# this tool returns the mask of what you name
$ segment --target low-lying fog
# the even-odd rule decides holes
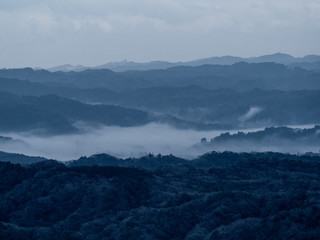
[[[195,148],[194,145],[200,142],[201,138],[205,137],[209,140],[226,131],[207,131],[185,130],[179,130],[163,124],[149,124],[149,125],[138,127],[105,127],[98,129],[92,129],[81,134],[53,136],[45,137],[32,135],[27,133],[23,134],[12,133],[8,134],[0,134],[2,136],[7,136],[21,140],[26,143],[18,142],[8,144],[0,143],[0,151],[19,153],[32,156],[41,156],[46,158],[62,160],[70,160],[77,159],[82,156],[88,156],[98,153],[107,153],[114,156],[123,158],[130,157],[139,157],[148,153],[159,154],[171,154],[190,159],[209,151],[217,150],[221,151],[225,150],[238,151],[264,151],[269,150],[291,152],[295,153],[298,151],[305,152],[313,149],[291,149],[254,149],[254,147],[246,149],[238,149],[234,146],[230,148],[220,149]],[[261,130],[259,129],[248,129],[243,132]],[[238,131],[229,131],[231,133]]]

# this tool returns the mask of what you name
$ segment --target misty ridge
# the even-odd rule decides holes
[[[2,151],[18,153],[34,156],[41,156],[46,158],[66,161],[70,160],[74,160],[83,156],[88,156],[100,153],[107,153],[114,156],[126,158],[131,157],[141,157],[149,153],[156,154],[172,154],[189,159],[193,158],[205,152],[201,149],[196,149],[192,146],[199,142],[202,137],[208,137],[217,136],[224,132],[221,130],[200,131],[192,129],[177,129],[169,125],[152,123],[143,126],[131,127],[121,127],[117,126],[101,127],[94,127],[82,124],[79,124],[82,131],[80,132],[58,135],[49,135],[37,132],[25,132],[19,133],[13,132],[0,134],[10,136],[10,141],[3,142],[0,146]]]
[[[0,120],[0,136],[11,137],[15,141],[3,141],[0,150],[41,156],[56,159],[71,160],[81,156],[105,152],[119,157],[140,156],[149,153],[175,154],[182,157],[191,158],[204,153],[205,149],[197,149],[193,147],[204,137],[210,139],[228,131],[256,131],[267,127],[315,125],[320,121],[320,74],[318,70],[299,67],[290,65],[305,62],[314,63],[319,60],[319,56],[313,55],[298,59],[285,54],[275,54],[249,59],[243,59],[230,57],[195,60],[193,64],[182,64],[162,69],[133,70],[116,72],[108,69],[90,69],[81,71],[51,72],[46,70],[20,69],[0,69],[0,110],[4,115]],[[229,150],[240,151],[273,150],[283,152],[296,152],[293,147],[289,149],[280,144],[271,149],[262,145],[258,148],[249,142],[239,138],[235,144],[226,144],[221,148],[206,150]],[[308,144],[299,144],[298,139],[295,145],[302,152],[317,151],[316,146],[308,147]],[[231,147],[240,143],[241,147]],[[236,62],[223,62],[232,59]]]
[[[208,141],[206,138],[202,138],[200,144],[195,145],[195,148],[210,151],[210,150],[221,151],[249,152],[251,151],[262,152],[266,151],[283,152],[298,154],[304,153],[313,154],[320,154],[320,125],[315,125],[317,126],[307,128],[277,127],[271,127],[260,130],[244,132],[242,131],[234,132],[230,134],[230,132],[226,132],[212,138]]]
[[[53,69],[0,69],[0,239],[8,239],[189,239],[317,239],[320,233],[319,223],[320,123],[320,72],[318,66],[319,56],[311,55],[299,59],[283,54],[275,54],[249,59],[229,57],[202,59],[184,63],[153,62],[141,64],[129,62],[109,64],[95,68],[64,66]]]
[[[49,135],[37,132],[11,133],[6,133],[6,137],[1,137],[5,140],[0,141],[0,146],[2,151],[24,154],[31,156],[41,156],[46,158],[67,161],[78,159],[82,156],[88,156],[101,153],[106,153],[116,157],[124,158],[135,157],[140,157],[150,154],[170,154],[187,159],[192,159],[209,151],[259,152],[272,151],[290,153],[292,154],[309,152],[318,153],[320,149],[319,131],[318,126],[306,125],[308,126],[295,126],[294,128],[282,127],[260,128],[239,130],[209,130],[201,131],[193,129],[177,129],[169,125],[152,123],[146,125],[134,127],[94,127],[82,124],[79,124],[82,131],[77,133],[58,135]]]
[[[279,53],[275,53],[277,54],[265,55],[258,57],[245,58],[232,56],[212,57],[208,58],[198,59],[186,62],[176,62],[156,61],[141,63],[126,60],[121,62],[112,62],[101,65],[94,67],[88,67],[80,65],[75,66],[68,64],[63,65],[49,68],[46,70],[53,72],[62,71],[66,72],[73,71],[77,72],[86,70],[91,69],[109,69],[116,72],[120,72],[132,70],[141,70],[162,69],[166,69],[171,67],[182,66],[198,66],[207,64],[212,65],[231,65],[240,62],[256,63],[267,62],[273,62],[286,65],[290,67],[299,67],[310,70],[320,70],[320,56],[316,55],[308,55],[303,57],[297,58],[287,54]]]

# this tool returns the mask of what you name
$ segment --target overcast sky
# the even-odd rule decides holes
[[[90,66],[98,65],[106,62],[128,60],[142,62],[156,60],[179,61],[186,61],[204,57],[230,55],[246,57],[281,52],[288,53],[295,56],[303,56],[309,54],[320,54],[320,0],[314,0],[0,0],[0,68],[17,67],[47,67],[69,63],[74,65],[79,64]]]

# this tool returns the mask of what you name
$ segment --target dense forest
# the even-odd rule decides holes
[[[7,239],[317,239],[320,233],[319,183],[320,157],[288,155],[275,153],[265,153],[237,154],[229,152],[220,153],[212,152],[191,161],[187,161],[173,156],[150,155],[139,159],[119,159],[106,155],[98,155],[65,164],[50,160],[29,164],[14,164],[7,162],[0,162],[0,239]]]

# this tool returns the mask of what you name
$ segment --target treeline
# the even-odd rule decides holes
[[[267,146],[272,146],[293,144],[297,144],[300,146],[316,146],[320,147],[320,126],[318,124],[312,128],[305,128],[275,127],[270,127],[263,130],[244,133],[246,132],[239,131],[236,133],[232,134],[228,132],[223,133],[218,136],[213,138],[208,142],[206,138],[202,139],[201,143],[206,146],[225,146],[235,144],[239,144]]]
[[[4,162],[0,162],[0,239],[7,239],[317,239],[320,234],[319,220],[320,216],[319,180],[320,166],[320,157],[301,156],[273,153],[238,154],[229,152],[219,153],[212,152],[190,161],[172,156],[150,155],[143,158],[122,160],[106,155],[95,155],[67,165],[54,161],[45,161],[24,166]],[[118,167],[126,161],[132,167]]]

